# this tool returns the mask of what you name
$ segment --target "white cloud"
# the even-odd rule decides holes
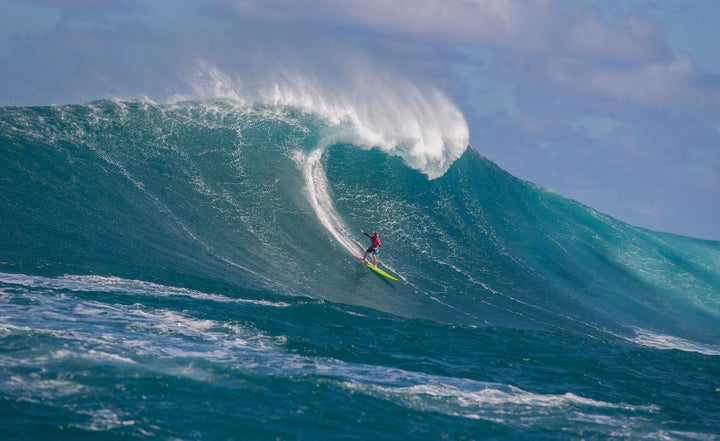
[[[420,42],[440,42],[453,45],[471,45],[530,53],[558,52],[597,57],[628,59],[655,57],[665,49],[661,40],[661,28],[655,22],[636,14],[628,14],[608,23],[598,9],[581,3],[556,0],[462,0],[458,1],[436,0],[368,0],[361,2],[350,0],[311,0],[300,3],[278,0],[254,0],[238,1],[218,0],[214,3],[243,17],[301,22],[324,23],[330,26],[338,23],[374,32],[381,36],[408,37]]]
[[[601,60],[608,62],[641,63],[656,59],[665,55],[667,51],[662,39],[662,31],[659,25],[655,22],[636,14],[630,14],[619,17],[613,22],[606,21],[596,10],[587,7],[571,17],[564,17],[562,21],[558,20],[554,25],[568,29],[561,37],[562,43],[567,52],[579,57]]]
[[[584,63],[582,60],[567,58],[556,58],[547,63],[548,80],[578,95],[614,101],[647,109],[672,112],[676,109],[694,109],[699,111],[712,110],[720,110],[720,87],[716,84],[701,85],[702,76],[692,59],[685,53],[675,53],[673,58],[642,64],[602,65]]]
[[[532,82],[547,81],[546,87],[569,87],[569,91],[584,96],[591,95],[650,108],[667,106],[679,99],[690,104],[701,95],[693,86],[693,80],[697,73],[692,60],[685,54],[673,54],[665,43],[661,26],[647,16],[632,12],[608,20],[597,7],[583,3],[557,0],[472,0],[458,1],[436,0],[368,0],[361,2],[346,0],[313,0],[300,3],[284,1],[250,0],[235,2],[220,0],[216,4],[228,8],[240,17],[291,22],[297,25],[318,24],[331,27],[337,24],[354,29],[390,51],[406,51],[409,45],[443,45],[446,50],[461,46],[489,48],[516,65],[524,65],[532,71]],[[407,45],[397,46],[397,39],[407,39]],[[710,93],[717,102],[717,90]]]

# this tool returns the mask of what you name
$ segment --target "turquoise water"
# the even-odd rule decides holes
[[[658,233],[636,228],[510,175],[470,148],[437,179],[428,179],[414,157],[355,144],[346,125],[284,107],[243,106],[224,101],[157,104],[103,101],[77,106],[0,109],[0,432],[3,439],[506,439],[720,439],[720,243]],[[381,266],[403,280],[392,283],[365,269],[352,255],[368,245],[360,229],[382,232]]]

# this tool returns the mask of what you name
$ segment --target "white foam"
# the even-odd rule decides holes
[[[84,360],[93,364],[104,364],[136,366],[158,370],[174,375],[191,376],[196,379],[208,378],[208,374],[196,369],[189,369],[181,362],[180,368],[174,360],[205,359],[225,363],[260,352],[265,352],[285,343],[285,336],[266,337],[263,332],[240,324],[192,316],[191,312],[151,307],[138,303],[129,305],[74,298],[69,294],[53,292],[46,287],[60,285],[61,289],[94,290],[98,287],[96,279],[88,286],[87,280],[67,279],[38,278],[19,275],[4,275],[0,273],[0,281],[7,283],[10,279],[17,285],[28,286],[29,291],[18,287],[6,292],[8,298],[3,303],[3,314],[0,318],[0,335],[27,334],[29,339],[35,336],[46,336],[56,340],[62,349],[53,349],[49,339],[42,339],[48,343],[36,347],[32,353],[24,354],[22,359],[2,356],[2,364],[6,366],[42,366],[68,359]],[[123,293],[124,289],[102,278],[100,286]],[[172,360],[168,363],[145,364],[149,360]],[[127,289],[126,280],[119,283]],[[24,300],[15,303],[13,297]]]
[[[18,274],[0,273],[0,283],[4,283],[25,286],[31,288],[40,288],[65,289],[71,291],[78,291],[116,293],[132,295],[152,295],[156,297],[183,296],[203,300],[210,300],[218,302],[239,303],[245,303],[273,307],[287,307],[291,305],[285,302],[273,302],[264,300],[233,298],[217,294],[207,293],[180,287],[174,287],[136,280],[126,279],[110,276],[86,275],[67,275],[56,278],[51,278]]]
[[[350,142],[365,148],[378,147],[389,154],[402,157],[407,165],[424,173],[432,179],[443,175],[452,164],[468,147],[469,131],[462,113],[443,93],[433,87],[421,85],[397,73],[388,71],[375,63],[354,63],[349,67],[333,72],[332,81],[298,71],[285,71],[265,76],[260,80],[249,81],[230,75],[207,63],[201,63],[197,77],[193,82],[196,95],[202,99],[226,99],[236,101],[244,105],[257,104],[296,108],[302,111],[320,116],[331,125],[320,147],[339,142]]]
[[[71,424],[71,426],[91,431],[107,431],[118,427],[135,425],[135,421],[130,419],[125,419],[123,413],[109,408],[100,408],[98,409],[82,410],[77,413],[87,415],[91,418],[87,423],[81,424]]]
[[[656,333],[648,330],[637,328],[633,337],[627,339],[632,342],[639,345],[664,350],[677,350],[689,352],[695,352],[707,355],[715,356],[720,355],[720,346],[698,343],[678,337]]]
[[[355,393],[361,393],[418,411],[435,413],[475,420],[482,420],[522,427],[541,425],[547,426],[553,421],[564,422],[569,419],[596,426],[634,428],[642,431],[646,430],[647,414],[659,412],[659,408],[654,405],[633,405],[622,403],[613,403],[581,397],[572,393],[558,394],[541,394],[529,392],[512,386],[494,383],[486,383],[469,380],[410,373],[401,382],[417,384],[403,385],[384,383],[382,378],[375,381],[368,381],[363,378],[352,378],[348,381],[342,381],[339,385]],[[605,409],[614,409],[613,416],[608,415]]]
[[[340,245],[350,253],[354,255],[362,254],[363,247],[360,243],[353,239],[354,235],[350,230],[336,210],[330,192],[329,183],[321,162],[322,155],[325,149],[319,148],[307,154],[303,152],[296,151],[293,158],[301,169],[307,189],[305,194],[319,221]],[[403,280],[406,279],[391,266],[386,264],[384,265],[394,272]]]
[[[53,401],[65,397],[82,393],[89,389],[88,387],[74,382],[64,380],[52,379],[42,379],[36,374],[29,374],[25,376],[15,375],[9,377],[0,384],[0,388],[6,393],[10,392],[17,395],[20,400],[30,402],[42,402]]]
[[[361,245],[351,240],[352,234],[336,210],[329,191],[329,184],[324,170],[321,163],[321,159],[324,149],[320,148],[308,154],[301,152],[295,152],[294,159],[301,169],[307,189],[305,193],[317,217],[322,224],[341,246],[351,253],[356,255],[362,249]]]
[[[92,349],[87,352],[87,357],[97,361],[107,361],[115,363],[135,364],[135,361],[127,357],[120,356],[120,355]]]
[[[201,381],[214,381],[216,373],[195,360],[203,360],[264,375],[292,378],[311,378],[307,381],[326,382],[354,393],[363,394],[415,410],[522,426],[547,425],[549,421],[565,421],[569,418],[590,424],[612,427],[640,427],[647,422],[647,413],[658,412],[652,404],[633,405],[596,400],[571,393],[547,394],[531,392],[509,385],[436,375],[377,365],[350,363],[330,358],[308,356],[282,350],[286,336],[268,336],[256,329],[238,324],[193,316],[191,311],[177,311],[137,304],[107,304],[48,293],[35,295],[29,305],[7,304],[3,311],[6,332],[24,331],[26,324],[34,334],[51,336],[60,340],[54,347],[37,347],[32,354],[23,353],[21,359],[10,356],[0,357],[0,362],[5,366],[41,367],[69,365],[68,360],[84,360],[92,364],[110,364],[133,370],[143,369]],[[0,381],[0,390],[27,400],[50,400],[62,406],[62,394],[82,394],[86,387],[65,380],[45,379],[29,374],[16,374],[10,380]],[[133,421],[111,408],[93,410],[83,427],[89,430],[105,430],[124,425],[132,425]],[[19,292],[13,295],[26,297],[27,293]],[[44,312],[53,312],[51,320]],[[611,416],[603,409],[612,409]]]

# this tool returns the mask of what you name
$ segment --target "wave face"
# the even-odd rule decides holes
[[[192,438],[192,433],[224,439],[236,436],[316,439],[355,436],[365,439],[452,438],[614,438],[713,439],[720,424],[716,411],[720,347],[720,243],[641,230],[511,176],[473,150],[457,148],[463,130],[419,131],[442,148],[432,149],[417,139],[373,136],[355,118],[334,119],[294,107],[248,105],[225,101],[184,102],[171,105],[103,101],[80,106],[0,109],[0,302],[2,429],[9,439],[39,435],[70,439],[97,432],[133,437]],[[359,229],[382,233],[381,265],[403,280],[393,284],[368,271],[352,256],[368,246]],[[168,406],[187,402],[181,420]],[[395,140],[372,149],[377,139]]]

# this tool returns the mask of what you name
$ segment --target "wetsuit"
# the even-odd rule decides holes
[[[378,254],[381,243],[380,239],[378,235],[371,235],[365,232],[362,234],[364,234],[371,239],[371,243],[370,247],[366,250],[366,253],[369,253]]]

